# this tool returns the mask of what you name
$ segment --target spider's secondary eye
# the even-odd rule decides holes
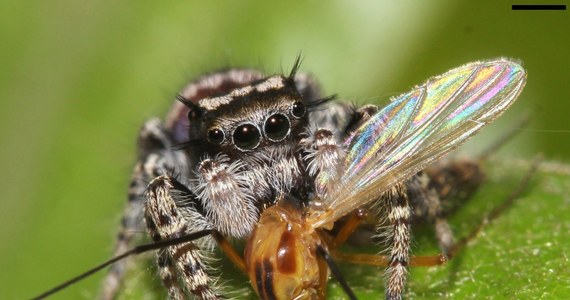
[[[303,117],[306,111],[306,109],[303,103],[299,101],[298,101],[294,103],[291,109],[291,112],[294,118],[299,118]]]
[[[188,112],[188,118],[190,121],[199,119],[202,115],[200,111],[195,109],[190,109]]]
[[[275,141],[280,141],[286,137],[290,130],[290,124],[289,120],[286,115],[280,114],[274,114],[267,119],[264,124],[264,130],[266,135],[270,140]]]
[[[257,147],[260,141],[261,135],[257,127],[252,124],[247,123],[241,125],[237,127],[233,134],[233,140],[236,147],[242,150],[251,150]]]
[[[209,130],[208,135],[208,140],[212,143],[218,145],[222,143],[224,139],[224,132],[221,130],[216,128],[214,129]]]

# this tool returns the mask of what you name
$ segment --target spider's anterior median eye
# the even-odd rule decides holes
[[[257,147],[260,141],[261,135],[258,128],[252,124],[248,123],[241,125],[237,127],[233,134],[234,143],[239,149],[244,150],[251,150]]]
[[[208,135],[208,140],[212,143],[218,145],[222,143],[224,139],[224,132],[221,130],[216,128],[214,129],[209,130]]]
[[[280,141],[286,137],[290,130],[290,123],[288,117],[282,114],[273,114],[265,121],[264,128],[265,133],[268,138],[273,141]]]
[[[294,103],[291,109],[291,112],[294,118],[299,118],[303,117],[306,111],[306,109],[303,103],[299,101],[298,101]]]

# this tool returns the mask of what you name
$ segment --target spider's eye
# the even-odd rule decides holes
[[[199,119],[202,115],[200,111],[195,109],[190,109],[188,113],[188,118],[190,121]]]
[[[279,113],[270,116],[264,123],[264,130],[267,137],[272,141],[281,141],[286,137],[290,130],[290,124],[289,119],[284,115]]]
[[[260,132],[258,128],[252,124],[247,123],[241,125],[237,127],[233,134],[233,140],[236,147],[242,150],[251,150],[255,148],[259,145],[261,136]]]
[[[303,103],[299,101],[298,101],[294,103],[291,109],[291,112],[294,118],[299,118],[303,117],[306,111],[306,109]]]
[[[224,140],[224,132],[221,130],[216,128],[208,131],[208,140],[212,143],[217,145],[221,144]]]

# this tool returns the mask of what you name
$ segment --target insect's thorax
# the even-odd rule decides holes
[[[308,223],[304,222],[303,217],[300,212],[291,207],[283,207],[278,204],[269,208],[263,212],[247,244],[244,255],[247,271],[256,293],[263,299],[317,299],[319,293],[323,293],[323,283],[318,281],[328,277],[326,265],[320,265],[317,258],[316,249],[320,242],[318,234]]]

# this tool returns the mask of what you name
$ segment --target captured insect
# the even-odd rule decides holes
[[[396,97],[383,109],[368,105],[358,109],[343,103],[330,102],[334,97],[321,97],[318,85],[310,75],[298,74],[299,58],[288,76],[278,75],[267,77],[255,70],[233,69],[204,76],[186,86],[179,95],[166,120],[151,119],[145,123],[139,134],[139,161],[135,167],[116,251],[118,257],[40,296],[44,297],[114,262],[104,284],[102,299],[112,299],[120,286],[126,265],[122,257],[156,248],[158,272],[170,299],[182,299],[193,296],[199,299],[223,299],[224,295],[208,271],[212,250],[217,244],[239,268],[248,274],[254,290],[261,299],[326,299],[326,281],[330,274],[337,278],[350,298],[356,298],[334,265],[335,259],[386,266],[385,293],[387,299],[402,299],[409,265],[434,265],[443,263],[454,251],[453,235],[442,210],[441,199],[451,192],[440,187],[447,181],[461,181],[460,175],[479,173],[478,166],[467,163],[457,165],[449,164],[429,169],[430,165],[465,141],[504,112],[516,99],[525,85],[526,73],[520,63],[504,58],[467,64],[430,79],[407,93]],[[363,224],[369,224],[389,245],[384,255],[347,255],[336,250]],[[424,219],[434,224],[441,255],[422,257],[410,257],[410,224],[415,219]],[[154,243],[129,250],[134,234],[144,224]],[[243,258],[232,247],[229,240],[247,240]]]

